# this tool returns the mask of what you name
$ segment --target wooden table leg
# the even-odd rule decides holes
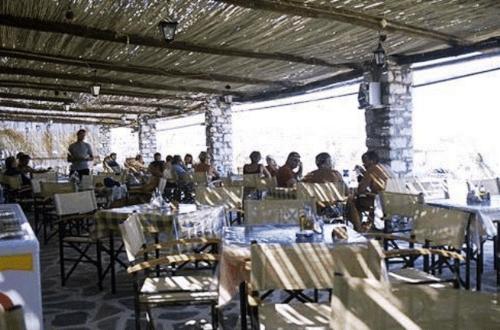
[[[247,310],[246,297],[247,295],[245,282],[242,282],[239,287],[240,299],[241,329],[243,330],[247,330]]]
[[[111,282],[112,294],[116,293],[116,288],[115,267],[115,259],[114,240],[114,236],[112,231],[111,230],[109,234],[109,238],[110,264],[110,274]]]

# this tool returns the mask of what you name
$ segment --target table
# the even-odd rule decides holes
[[[43,329],[40,271],[39,254],[39,243],[19,204],[0,204],[0,212],[7,212],[11,214],[20,221],[22,230],[24,235],[20,237],[0,240],[0,292],[6,293],[12,300],[14,304],[23,306],[25,322],[27,329]]]
[[[224,207],[222,206],[212,207],[204,206],[198,209],[196,205],[192,204],[180,204],[178,210],[153,208],[148,203],[118,208],[98,211],[95,215],[96,228],[97,236],[99,240],[98,244],[102,244],[102,238],[109,237],[109,246],[110,262],[108,267],[103,271],[103,275],[110,271],[112,292],[116,292],[115,275],[115,262],[120,251],[121,247],[116,251],[114,245],[114,237],[116,234],[120,235],[119,224],[124,221],[133,213],[137,214],[145,231],[154,235],[156,243],[158,240],[158,234],[165,233],[168,239],[192,237],[200,236],[222,232],[222,228],[226,223]],[[103,276],[99,276],[101,282]]]
[[[272,225],[234,226],[224,228],[223,237],[223,244],[220,264],[219,285],[219,305],[222,306],[228,303],[236,294],[239,289],[240,295],[240,305],[242,317],[242,328],[245,328],[246,320],[246,292],[244,282],[249,279],[249,273],[245,266],[250,257],[250,245],[254,240],[258,243],[273,243],[290,244],[298,242],[295,235],[299,230],[299,225],[274,224]],[[329,224],[324,226],[324,235],[315,235],[311,242],[335,244],[332,240],[332,231],[335,225]],[[338,244],[366,243],[366,238],[357,232],[348,227],[348,235],[349,239]]]
[[[408,285],[397,285],[389,288],[383,287],[381,283],[374,281],[357,278],[344,278],[335,283],[337,289],[333,290],[331,327],[335,329],[353,329],[360,320],[374,329],[494,329],[500,329],[500,295],[447,288],[433,288],[428,286]]]
[[[471,220],[469,233],[470,237],[467,242],[466,253],[469,258],[472,254],[470,248],[470,239],[478,248],[476,274],[476,287],[479,291],[481,287],[482,259],[483,257],[482,248],[482,237],[497,237],[495,264],[497,265],[497,285],[500,284],[500,273],[499,266],[500,250],[497,232],[500,232],[500,195],[492,195],[490,205],[468,205],[465,198],[461,199],[439,199],[428,202],[427,204],[435,206],[459,210],[469,212],[474,215]],[[468,261],[466,264],[466,286],[470,286],[470,266]],[[497,222],[497,229],[494,222]]]

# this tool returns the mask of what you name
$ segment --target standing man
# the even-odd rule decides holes
[[[70,175],[71,175],[75,172],[77,172],[81,180],[82,175],[89,175],[90,173],[89,166],[88,162],[94,159],[92,150],[90,144],[84,142],[86,132],[84,129],[80,129],[77,133],[77,141],[69,146],[68,151],[68,160],[71,164]]]

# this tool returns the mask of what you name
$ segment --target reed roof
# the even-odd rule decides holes
[[[0,115],[7,116],[11,113],[41,111],[45,114],[62,109],[62,102],[72,101],[72,110],[66,115],[77,117],[79,113],[98,118],[102,123],[119,124],[123,112],[133,117],[142,113],[155,117],[177,116],[199,112],[203,101],[208,97],[231,93],[237,101],[251,101],[301,93],[359,76],[377,46],[379,33],[388,35],[384,47],[395,61],[403,64],[500,47],[500,2],[496,0],[308,0],[103,0],[97,1],[55,0],[5,0],[0,3]],[[173,42],[165,43],[157,25],[164,19],[178,20],[177,34]],[[88,97],[89,85],[97,81],[102,85],[102,95],[95,99]],[[17,107],[16,102],[28,104],[28,108]],[[68,20],[66,13],[70,9],[74,17]]]

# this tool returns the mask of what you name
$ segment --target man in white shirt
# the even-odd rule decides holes
[[[89,162],[94,160],[92,150],[90,144],[84,142],[86,132],[84,129],[80,129],[77,133],[77,141],[69,146],[68,151],[68,160],[71,164],[70,176],[75,172],[77,172],[81,180],[82,175],[90,175]]]

